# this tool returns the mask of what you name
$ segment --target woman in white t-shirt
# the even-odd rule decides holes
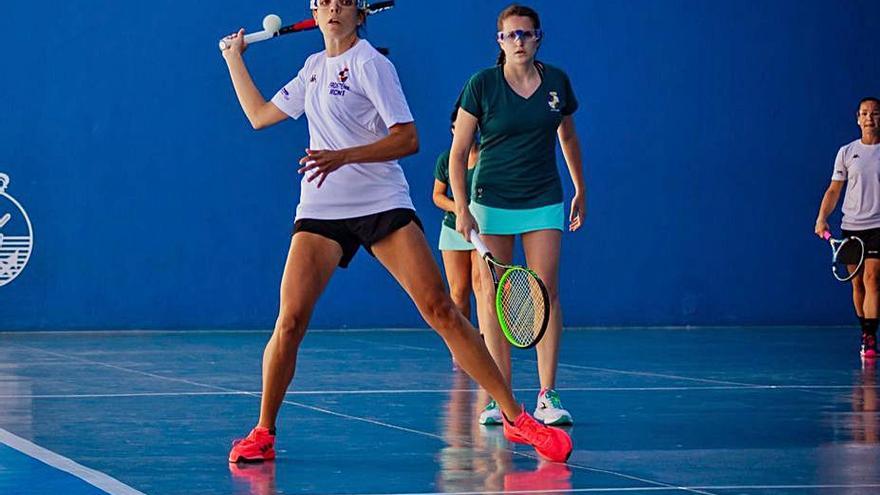
[[[564,431],[541,425],[521,409],[474,328],[455,307],[449,297],[410,200],[408,186],[397,159],[418,151],[418,136],[394,66],[357,33],[365,18],[366,0],[311,0],[310,7],[324,38],[325,50],[309,57],[296,77],[267,102],[253,83],[241,56],[246,48],[243,29],[227,38],[228,49],[223,52],[238,99],[255,130],[307,114],[310,142],[298,170],[304,174],[294,230],[281,285],[280,309],[273,333],[263,355],[263,390],[259,423],[246,438],[235,442],[229,456],[230,462],[270,460],[274,458],[275,421],[287,388],[293,378],[298,349],[316,302],[337,266],[345,268],[361,244],[378,259],[410,295],[424,319],[445,340],[460,366],[501,403],[506,416],[505,433],[510,440],[533,445],[541,455],[557,462],[568,458],[572,441]]]
[[[814,228],[815,234],[822,238],[830,229],[826,219],[836,207],[845,183],[846,189],[843,207],[842,235],[846,237],[853,236],[860,238],[865,246],[865,257],[864,270],[852,279],[853,301],[862,331],[861,356],[873,360],[877,355],[878,308],[880,310],[880,259],[880,100],[869,96],[860,101],[857,112],[857,122],[861,129],[861,138],[840,148],[836,158],[831,182],[823,198]],[[841,252],[841,256],[846,257],[847,253]],[[850,271],[857,267],[853,264]]]

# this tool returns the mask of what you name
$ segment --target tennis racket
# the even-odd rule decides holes
[[[509,265],[498,262],[491,254],[476,232],[471,229],[470,238],[471,242],[486,262],[490,271],[496,291],[495,301],[498,321],[505,336],[511,344],[518,348],[527,349],[536,345],[545,334],[549,321],[550,302],[548,292],[544,284],[535,272],[523,266]],[[498,271],[502,272],[499,279]]]
[[[831,237],[831,233],[826,231],[822,237],[829,242],[832,250],[832,273],[835,278],[842,282],[848,281],[855,277],[860,271],[864,263],[865,249],[864,243],[860,238],[853,236],[843,239],[835,239]],[[849,272],[849,265],[856,265],[855,269]]]
[[[245,42],[249,44],[274,38],[283,35],[312,30],[317,28],[317,24],[313,18],[308,18],[286,26],[281,26],[281,19],[277,15],[271,14],[264,18],[263,23],[264,30],[254,33],[246,34],[244,38]],[[366,10],[367,16],[393,8],[395,3],[395,0],[388,0],[371,3]],[[229,46],[225,39],[219,42],[219,46],[220,50],[226,50]]]

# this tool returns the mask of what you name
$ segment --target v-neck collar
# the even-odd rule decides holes
[[[515,91],[507,80],[504,73],[504,67],[499,65],[500,75],[502,80],[505,86],[512,94],[526,102],[530,101],[539,91],[543,86],[545,81],[544,72],[539,64],[535,61],[535,66],[539,74],[540,80],[539,84],[532,93],[532,94],[527,97],[524,96]]]

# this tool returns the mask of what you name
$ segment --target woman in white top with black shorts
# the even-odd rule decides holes
[[[843,208],[842,235],[846,237],[853,236],[860,238],[865,245],[865,257],[864,270],[852,279],[853,301],[862,331],[861,356],[873,360],[877,355],[876,335],[878,326],[878,309],[880,305],[878,286],[880,279],[880,99],[868,97],[860,101],[857,112],[857,122],[862,131],[860,138],[840,148],[836,158],[831,182],[823,198],[814,229],[816,234],[822,238],[829,229],[827,219],[836,206],[845,183],[846,187]],[[856,269],[853,264],[849,270]]]
[[[267,102],[253,83],[241,56],[246,48],[242,30],[228,37],[224,58],[242,108],[255,130],[306,114],[311,142],[300,162],[300,172],[304,174],[291,244],[281,283],[280,308],[274,331],[263,354],[263,389],[259,422],[246,438],[235,442],[229,456],[230,462],[274,460],[275,421],[285,393],[293,377],[298,349],[316,302],[337,266],[345,268],[360,246],[375,256],[410,295],[424,319],[444,339],[460,366],[500,403],[507,418],[505,433],[509,439],[534,446],[541,456],[557,461],[568,459],[572,442],[565,432],[539,424],[519,406],[477,333],[451,301],[411,203],[409,189],[397,159],[418,151],[416,128],[395,69],[391,62],[358,36],[358,29],[366,20],[365,0],[311,0],[309,5],[325,40],[325,50],[309,57],[296,77]]]

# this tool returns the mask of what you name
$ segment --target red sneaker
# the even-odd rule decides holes
[[[274,442],[276,436],[269,433],[269,429],[261,427],[256,427],[251,430],[248,436],[242,439],[235,440],[229,455],[229,462],[235,463],[240,462],[259,462],[275,459]]]
[[[554,462],[565,462],[571,454],[573,446],[570,436],[564,431],[560,429],[543,425],[523,410],[513,423],[509,422],[505,416],[503,429],[505,437],[511,442],[532,445],[541,457]]]

